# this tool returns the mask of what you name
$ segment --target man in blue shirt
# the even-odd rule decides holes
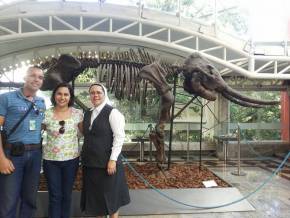
[[[41,164],[41,124],[44,117],[45,104],[43,99],[35,95],[42,85],[44,77],[43,72],[40,68],[34,66],[29,68],[24,79],[25,81],[23,88],[15,91],[5,93],[0,95],[0,127],[8,134],[15,125],[25,114],[28,110],[32,107],[28,114],[13,133],[7,139],[5,145],[0,138],[0,218],[15,218],[18,204],[20,205],[18,217],[25,218],[32,218],[36,207],[36,197],[38,189]]]

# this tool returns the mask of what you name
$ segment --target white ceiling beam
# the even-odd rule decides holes
[[[57,16],[53,16],[53,18],[61,23],[72,30],[79,30],[77,28],[70,24],[65,21]]]
[[[143,36],[146,37],[147,37],[147,38],[151,36],[155,35],[166,30],[166,28],[163,28],[159,29],[150,33],[149,33]]]
[[[227,60],[228,62],[233,63],[243,61],[248,60],[248,58],[239,58],[235,59]]]
[[[7,33],[12,34],[16,34],[16,32],[9,29],[3,26],[0,26],[0,30],[1,30]]]
[[[35,23],[36,22],[34,22],[27,18],[23,18],[24,21],[32,25],[40,30],[44,31],[48,31],[48,29],[46,29],[40,25]]]
[[[290,69],[290,65],[286,67],[282,70],[277,73],[279,74],[283,74],[289,70]]]
[[[190,36],[177,40],[171,42],[171,43],[176,44],[189,40],[194,38],[196,36]]]
[[[221,49],[224,47],[222,46],[217,46],[209,48],[201,50],[199,51],[201,52],[207,52],[216,50]]]
[[[131,23],[121,28],[114,31],[114,32],[119,33],[130,28],[131,27],[136,25],[140,22],[137,21],[132,23]]]
[[[189,54],[198,51],[205,55],[209,60],[222,65],[226,68],[230,69],[236,73],[252,78],[263,78],[261,77],[279,79],[283,77],[288,79],[289,75],[284,73],[289,71],[287,67],[278,73],[274,63],[274,73],[261,73],[268,65],[260,67],[260,61],[279,61],[279,68],[285,61],[289,66],[290,60],[290,56],[263,56],[253,55],[251,56],[247,53],[236,48],[230,46],[219,40],[209,36],[183,28],[153,21],[140,19],[136,20],[131,18],[112,16],[103,17],[105,15],[74,13],[69,14],[57,13],[52,14],[48,13],[47,15],[42,14],[35,17],[30,14],[19,15],[15,17],[10,16],[11,24],[17,23],[14,27],[8,28],[1,24],[2,20],[8,21],[0,16],[0,28],[3,35],[0,35],[0,45],[4,43],[12,43],[13,40],[23,40],[24,44],[28,38],[35,39],[33,38],[53,36],[58,40],[58,36],[85,36],[86,40],[95,38],[96,41],[107,43],[111,42],[116,43],[125,43],[132,46],[144,46],[162,51],[166,51],[177,54]],[[37,20],[38,16],[42,19],[48,18],[48,29],[38,24]],[[125,21],[129,24],[119,28],[112,32],[113,24],[118,23],[120,21]],[[23,21],[37,28],[38,31],[25,31]],[[75,18],[79,17],[80,25],[78,21],[76,26],[67,22],[63,18]],[[54,24],[53,19],[57,20],[64,25],[61,29],[53,30]],[[222,58],[218,55],[206,53],[223,48],[223,53]],[[109,20],[106,27],[96,31],[94,28]],[[240,66],[240,61],[246,61],[249,67],[248,71]],[[136,25],[134,33],[124,33],[123,31]],[[175,33],[179,34],[185,37],[171,41]],[[88,23],[92,24],[92,19],[97,19],[99,20],[84,29],[84,25]],[[195,42],[191,43],[178,44],[191,39],[195,39]],[[199,51],[200,47],[205,48],[206,42],[213,46]],[[151,37],[167,30],[166,35]],[[230,59],[231,53],[238,58]],[[19,28],[19,33],[12,30]],[[259,66],[259,70],[255,70],[255,66]],[[0,58],[4,57],[6,53],[1,53],[3,54]],[[147,34],[143,35],[145,29]],[[14,52],[7,52],[8,55]],[[69,40],[67,43],[71,43]]]
[[[267,67],[273,63],[273,61],[270,61],[268,62],[256,70],[255,69],[255,73],[259,73],[260,72]]]
[[[109,18],[105,18],[101,20],[100,21],[95,23],[84,29],[84,31],[89,31],[103,23],[107,21],[108,21]]]

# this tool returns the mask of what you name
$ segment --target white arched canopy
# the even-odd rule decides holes
[[[244,52],[241,44],[228,44],[214,36],[212,27],[200,24],[193,25],[185,20],[182,25],[176,25],[176,19],[171,16],[148,11],[153,17],[158,15],[161,19],[143,19],[136,15],[136,8],[106,4],[102,6],[90,3],[72,3],[52,2],[42,3],[27,1],[10,7],[0,18],[0,72],[17,67],[22,61],[41,60],[47,56],[73,52],[90,51],[97,51],[104,48],[109,49],[132,47],[145,47],[163,55],[185,58],[192,52],[200,52],[207,58],[215,63],[221,71],[222,75],[233,73],[250,78],[263,79],[290,79],[290,56],[272,56],[256,55]]]

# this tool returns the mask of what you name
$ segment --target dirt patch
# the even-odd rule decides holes
[[[211,180],[215,180],[219,187],[229,187],[231,186],[218,177],[205,167],[201,167],[201,170],[198,165],[193,164],[175,163],[171,164],[170,170],[166,171],[160,171],[154,163],[135,163],[131,164],[137,172],[153,186],[159,189],[182,188],[204,188],[203,181]],[[130,189],[144,189],[150,188],[143,183],[135,174],[135,173],[130,170],[128,166],[125,165],[125,170],[128,184]],[[74,190],[81,191],[81,183],[82,173],[80,168],[74,185]],[[40,190],[43,191],[47,190],[46,182],[44,177],[45,176],[41,175],[40,186]]]

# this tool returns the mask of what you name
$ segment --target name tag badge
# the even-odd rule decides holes
[[[36,129],[36,120],[30,120],[29,123],[29,130],[31,131],[35,131]]]

